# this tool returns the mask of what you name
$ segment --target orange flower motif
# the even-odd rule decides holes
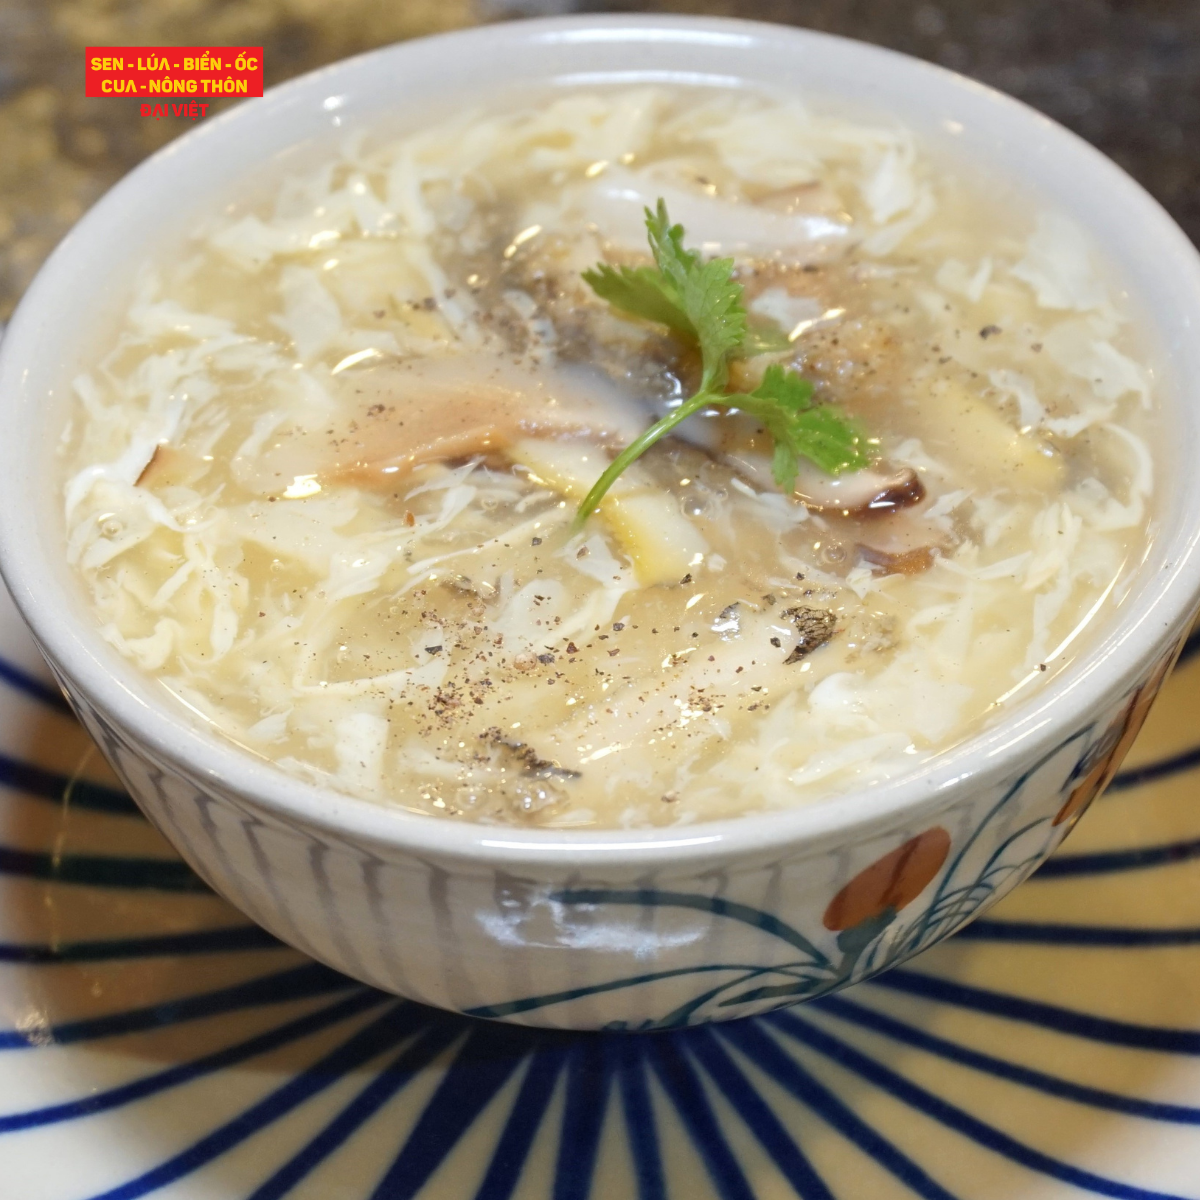
[[[868,920],[879,917],[888,911],[897,912],[913,901],[936,876],[947,858],[951,843],[950,835],[943,827],[933,827],[908,841],[860,872],[841,889],[827,907],[823,920],[825,927],[832,931],[851,929]]]
[[[1122,728],[1111,750],[1094,765],[1072,791],[1051,823],[1056,826],[1069,822],[1073,825],[1083,814],[1091,803],[1109,784],[1141,730],[1161,686],[1174,663],[1180,647],[1175,647],[1161,659],[1146,682],[1134,692],[1124,715]]]

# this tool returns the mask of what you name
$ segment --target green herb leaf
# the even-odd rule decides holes
[[[732,279],[733,259],[717,259],[704,263],[698,254],[683,247],[684,227],[671,224],[665,203],[660,198],[656,211],[644,210],[648,238],[657,267],[613,267],[605,263],[583,273],[584,280],[601,297],[623,312],[664,325],[699,344],[703,367],[702,389],[721,387],[727,377],[729,355],[741,346],[748,331],[741,286]]]
[[[655,212],[645,208],[645,218],[651,250],[659,269],[678,295],[682,294],[684,284],[689,273],[701,264],[699,253],[687,250],[682,243],[685,231],[681,225],[671,224],[664,199],[659,198]]]
[[[596,294],[621,311],[642,319],[665,325],[683,336],[694,339],[696,335],[694,327],[687,316],[664,287],[665,281],[661,271],[648,267],[631,268],[626,266],[615,268],[602,262],[594,268],[583,272],[582,276]]]
[[[741,358],[749,358],[760,354],[779,353],[791,349],[792,344],[785,332],[772,322],[750,317],[745,338],[738,348],[734,357]]]
[[[660,420],[622,451],[598,479],[580,505],[574,522],[577,528],[593,513],[614,481],[637,458],[689,416],[710,404],[741,409],[759,420],[775,442],[773,470],[776,481],[789,492],[793,487],[801,458],[807,458],[831,474],[863,468],[872,460],[868,441],[859,426],[833,405],[812,403],[813,385],[795,372],[772,363],[759,386],[750,394],[725,393],[730,358],[786,349],[790,344],[782,331],[759,323],[749,327],[741,285],[733,279],[734,262],[729,257],[702,262],[700,254],[683,246],[684,227],[671,224],[665,203],[660,197],[655,211],[645,210],[648,239],[657,267],[614,267],[602,263],[582,275],[596,294],[624,313],[665,326],[697,343],[703,361],[700,390],[672,413]]]
[[[699,254],[683,247],[684,228],[679,224],[671,224],[665,203],[660,197],[655,211],[646,210],[646,223],[651,250],[664,281],[664,291],[684,313],[701,350],[703,369],[701,390],[710,390],[723,385],[727,377],[729,354],[743,342],[747,326],[741,286],[732,279],[734,260],[725,258],[702,262]]]
[[[746,334],[746,313],[742,303],[742,287],[732,279],[733,260],[725,258],[712,260],[691,270],[685,281],[682,297],[685,311],[696,329],[702,357],[702,373],[701,390],[708,391],[724,386],[728,375],[728,363],[731,352],[740,346]]]
[[[685,249],[682,244],[684,231],[680,225],[671,226],[664,202],[660,199],[656,212],[645,208],[645,222],[656,267],[615,267],[602,263],[582,273],[583,278],[601,298],[630,315],[664,324],[693,340],[699,341],[699,331],[684,307],[683,293],[689,273],[700,265],[698,255]]]
[[[750,394],[727,394],[720,403],[738,408],[759,420],[775,442],[773,472],[776,482],[787,492],[794,487],[800,458],[806,458],[831,475],[858,470],[869,465],[872,459],[869,442],[860,426],[833,404],[813,404],[813,385],[797,373],[772,363],[767,369],[759,386]]]
[[[800,412],[811,408],[814,389],[813,384],[793,370],[785,370],[780,364],[772,364],[766,368],[761,382],[750,395],[754,399],[773,401],[786,410]]]

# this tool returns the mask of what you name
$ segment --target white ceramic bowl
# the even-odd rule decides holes
[[[738,1016],[805,999],[882,969],[948,935],[1025,877],[1051,852],[1121,760],[1193,615],[1200,592],[1200,472],[1188,468],[1200,454],[1200,261],[1181,231],[1130,178],[1079,139],[1024,106],[959,76],[887,51],[801,30],[730,21],[656,17],[580,18],[501,25],[395,46],[307,75],[196,129],[127,176],[70,233],[37,277],[8,329],[0,356],[0,568],[68,697],[145,812],[212,887],[281,938],[357,978],[433,1005],[533,1024],[643,1028]],[[332,122],[347,130],[397,111],[414,121],[456,100],[513,84],[650,80],[787,87],[890,111],[937,145],[1015,179],[1075,217],[1103,247],[1156,345],[1158,390],[1168,431],[1159,470],[1157,531],[1132,589],[1100,642],[1003,721],[902,780],[824,805],[669,830],[566,833],[465,825],[383,808],[304,784],[242,753],[208,729],[103,641],[65,564],[58,477],[51,455],[70,404],[69,387],[136,264],[166,245],[229,189],[327,137]]]

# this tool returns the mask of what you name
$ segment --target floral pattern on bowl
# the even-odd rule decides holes
[[[745,872],[716,872],[716,886],[703,878],[639,880],[636,887],[495,872],[480,877],[406,855],[385,859],[345,840],[325,841],[248,812],[245,799],[158,762],[75,694],[73,706],[144,812],[203,878],[267,929],[322,961],[377,987],[471,1016],[539,1025],[648,1030],[744,1017],[823,995],[884,971],[952,934],[1010,891],[1051,854],[1118,767],[1179,651],[1175,645],[1115,707],[1003,785],[960,798],[941,824],[869,837],[838,852],[832,865],[816,856],[775,857]],[[535,964],[528,983],[510,985],[510,996],[496,999],[506,954],[519,944]],[[390,936],[387,897],[409,896],[405,927],[420,934],[400,944]],[[598,940],[617,945],[617,951],[574,957],[567,985],[545,986],[563,975],[563,950]],[[456,942],[453,968],[438,946],[449,937]],[[618,969],[632,960],[647,967],[632,973]],[[791,896],[771,904],[770,892]],[[308,907],[300,921],[290,909]]]

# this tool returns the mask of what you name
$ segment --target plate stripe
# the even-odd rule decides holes
[[[260,926],[242,925],[179,934],[140,938],[104,939],[56,944],[0,944],[0,961],[28,965],[94,962],[128,959],[234,952],[261,949],[289,949]]]
[[[522,1052],[519,1031],[497,1026],[478,1025],[471,1029],[466,1042],[447,1068],[441,1083],[421,1114],[398,1155],[374,1192],[374,1200],[412,1200],[451,1152],[469,1128],[513,1074],[521,1062]]]
[[[680,1046],[681,1041],[667,1037],[653,1037],[646,1047],[648,1057],[690,1136],[694,1147],[704,1162],[720,1200],[755,1200],[754,1193],[723,1133],[701,1082],[689,1060],[683,1056]]]
[[[985,1147],[1027,1168],[1095,1194],[1120,1200],[1190,1200],[1176,1193],[1166,1193],[1120,1182],[1074,1166],[1027,1145],[914,1083],[837,1038],[830,1035],[795,1014],[784,1012],[766,1018],[779,1029],[905,1104]]]
[[[12,688],[56,711],[73,717],[73,713],[62,693],[55,685],[46,682],[21,668],[4,658],[0,658],[0,680]]]
[[[666,1200],[667,1195],[660,1140],[651,1100],[643,1055],[640,1050],[639,1039],[632,1037],[614,1037],[612,1044],[617,1064],[618,1080],[636,1181],[638,1200]]]
[[[510,1200],[516,1188],[536,1135],[541,1125],[565,1061],[567,1042],[540,1042],[530,1058],[526,1074],[474,1200]],[[662,1192],[649,1196],[641,1190],[638,1200],[659,1200],[666,1195]]]
[[[57,883],[126,890],[146,890],[195,893],[210,891],[182,860],[171,858],[142,858],[111,856],[60,855],[0,846],[0,874],[30,878]]]
[[[835,1200],[834,1196],[787,1130],[718,1041],[710,1029],[703,1027],[687,1034],[680,1040],[713,1080],[767,1152],[798,1195],[803,1200]]]
[[[0,786],[75,808],[118,815],[141,817],[141,813],[132,799],[124,790],[51,770],[28,762],[0,754]]]
[[[1092,853],[1068,855],[1056,855],[1043,864],[1032,877],[1032,881],[1042,881],[1055,878],[1094,875],[1167,866],[1192,860],[1200,856],[1200,839],[1162,845]]]
[[[426,1014],[417,1006],[401,1002],[334,1050],[231,1120],[226,1122],[191,1146],[136,1178],[94,1196],[91,1200],[136,1200],[194,1172],[287,1114],[346,1075],[408,1037],[426,1021]],[[383,1072],[375,1082],[389,1077]]]
[[[975,922],[959,932],[958,936],[965,940],[991,941],[1017,943],[1105,947],[1165,947],[1200,944],[1200,928],[1150,928],[1089,926],[1076,924],[989,920],[984,919]]]
[[[1200,766],[1200,745],[1169,757],[1119,772],[1108,786],[1108,792],[1117,792],[1173,776]]]
[[[102,1092],[97,1092],[76,1101],[0,1116],[0,1134],[76,1119],[103,1111],[108,1111],[192,1081],[294,1042],[379,1005],[392,998],[366,990],[230,1047]]]
[[[763,1019],[717,1026],[717,1033],[829,1125],[870,1157],[923,1200],[958,1200],[955,1196],[935,1180],[921,1167],[859,1117],[831,1091],[817,1081],[771,1037],[764,1030]]]
[[[1098,1108],[1147,1119],[1200,1126],[1200,1108],[1147,1101],[1075,1083],[977,1051],[920,1029],[876,1010],[839,996],[831,996],[815,1001],[814,1007],[839,1019],[859,1026],[949,1061],[1065,1099]]]
[[[300,966],[209,992],[194,994],[152,1005],[59,1024],[46,1028],[0,1031],[0,1050],[26,1049],[50,1045],[65,1045],[163,1027],[240,1010],[312,997],[349,989],[362,990],[364,986],[320,964],[306,962]]]
[[[1013,1020],[1104,1043],[1177,1054],[1200,1055],[1200,1032],[1150,1026],[1101,1017],[1046,1003],[966,985],[905,969],[894,969],[869,981],[869,986],[891,990]]]
[[[610,1101],[610,1067],[601,1037],[575,1038],[566,1057],[566,1094],[552,1196],[553,1200],[586,1200],[590,1194],[601,1135]]]
[[[250,1195],[249,1200],[277,1200],[291,1190],[340,1147],[390,1100],[441,1054],[462,1031],[446,1024],[429,1022],[429,1014],[411,1005],[402,1022],[397,1022],[391,1043],[404,1040],[424,1019],[425,1025],[417,1037],[377,1073],[368,1085],[327,1125],[296,1154]],[[356,1048],[350,1058],[360,1058],[365,1047],[367,1052],[361,1063],[373,1056],[368,1043]],[[339,1064],[339,1074],[346,1073]]]

